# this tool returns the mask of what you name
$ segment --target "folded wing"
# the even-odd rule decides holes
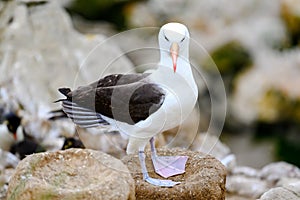
[[[63,111],[78,125],[84,127],[92,127],[108,123],[101,117],[103,116],[130,124],[134,124],[142,120],[146,119],[160,108],[164,100],[165,96],[164,90],[157,85],[149,82],[147,78],[150,74],[128,74],[124,75],[120,74],[110,75],[103,78],[98,81],[86,86],[82,86],[73,91],[67,88],[62,88],[58,90],[68,98],[62,100]]]

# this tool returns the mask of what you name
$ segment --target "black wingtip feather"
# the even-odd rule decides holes
[[[67,100],[71,100],[71,95],[70,97],[71,93],[70,95],[71,91],[71,89],[69,88],[59,88],[58,91],[62,94],[68,98],[66,99],[59,99],[53,102],[54,103],[55,103]]]
[[[58,91],[67,97],[69,97],[69,95],[68,95],[71,91],[71,89],[69,88],[59,88]]]
[[[67,99],[59,99],[55,101],[52,103],[57,103],[65,100]]]
[[[48,111],[48,115],[50,115],[48,118],[48,120],[56,120],[61,118],[65,118],[67,117],[66,113],[64,113],[62,109],[57,109],[59,110],[53,110],[49,112]]]

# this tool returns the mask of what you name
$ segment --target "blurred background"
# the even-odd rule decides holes
[[[300,53],[299,49],[300,41],[300,2],[296,0],[242,0],[235,2],[224,0],[219,1],[193,0],[184,1],[176,0],[112,0],[75,0],[63,5],[72,17],[75,28],[82,33],[100,33],[108,36],[120,31],[141,27],[159,27],[167,22],[176,21],[187,25],[191,32],[191,37],[203,46],[208,52],[221,73],[226,89],[228,108],[224,127],[220,140],[229,146],[231,150],[237,157],[238,162],[244,165],[255,167],[259,167],[276,160],[284,160],[300,166],[300,125]],[[210,115],[210,95],[205,86],[199,89],[200,94],[199,101],[201,116],[200,130],[206,131]],[[206,58],[195,55],[191,49],[191,60],[206,72],[210,73],[210,65]]]
[[[157,32],[150,31],[145,34],[133,34],[121,40],[110,41],[106,39],[122,31],[145,27],[159,27],[168,22],[179,22],[185,24],[190,30],[192,39],[203,47],[211,57],[204,54],[198,55],[196,49],[191,48],[191,62],[213,80],[216,72],[212,69],[211,58],[217,66],[225,85],[227,104],[226,120],[220,139],[236,157],[238,164],[259,168],[271,162],[282,160],[300,166],[300,46],[300,2],[296,0],[241,0],[237,1],[223,0],[215,1],[203,0],[82,0],[55,1],[37,0],[0,1],[0,105],[2,114],[13,109],[29,121],[31,132],[46,132],[40,119],[44,120],[50,110],[59,108],[59,105],[51,103],[60,97],[56,89],[65,86],[73,87],[92,82],[107,73],[121,73],[135,70],[134,66],[153,61],[158,60],[157,53],[148,57],[145,51],[142,57],[134,53],[125,55],[112,63],[110,69],[99,69],[125,50],[137,45],[141,46],[156,45]],[[211,115],[210,94],[206,86],[199,80],[199,109],[201,116],[199,131],[206,132]],[[82,70],[82,63],[89,54],[90,50],[103,41],[106,41],[99,50],[84,63],[88,70]]]

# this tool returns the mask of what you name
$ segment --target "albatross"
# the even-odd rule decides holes
[[[189,32],[185,25],[178,23],[169,23],[162,26],[158,34],[158,38],[160,53],[160,60],[157,65],[157,68],[150,73],[122,74],[112,74],[88,85],[79,87],[73,91],[69,88],[60,88],[59,91],[67,98],[57,100],[62,102],[62,109],[67,116],[72,119],[75,124],[84,128],[87,128],[110,124],[118,129],[120,133],[128,138],[127,154],[138,153],[142,172],[144,180],[153,185],[165,187],[172,187],[180,182],[164,179],[157,179],[150,177],[145,164],[145,147],[150,141],[151,151],[151,156],[155,172],[165,178],[184,173],[188,156],[158,156],[154,144],[154,136],[164,131],[175,127],[181,124],[192,111],[196,103],[198,95],[198,90],[193,75],[189,60],[189,41],[190,37]]]

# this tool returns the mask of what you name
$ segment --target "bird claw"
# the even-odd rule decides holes
[[[145,178],[145,180],[146,181],[151,184],[156,186],[165,187],[172,187],[176,185],[182,183],[180,182],[175,182],[171,180],[165,180],[157,179],[149,177]]]

